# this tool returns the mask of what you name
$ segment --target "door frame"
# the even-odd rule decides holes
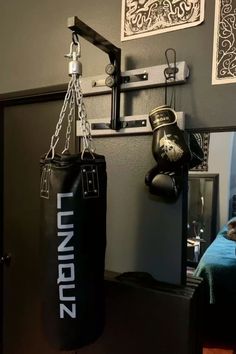
[[[4,218],[4,199],[3,195],[4,191],[4,182],[3,184],[4,178],[4,108],[1,104],[0,107],[0,191],[1,195],[0,200],[0,258],[2,257],[4,248],[3,242],[4,238],[3,236],[4,228],[3,224]],[[4,311],[3,304],[3,286],[4,282],[3,273],[3,267],[1,262],[0,265],[0,312],[1,316],[0,323],[0,354],[4,353],[3,352],[3,309]]]

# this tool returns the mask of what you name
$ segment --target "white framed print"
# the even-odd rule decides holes
[[[198,25],[204,21],[205,0],[122,0],[121,31],[121,41],[131,40],[157,34],[186,28]]]
[[[221,84],[236,83],[236,0],[215,0],[215,10],[214,33],[213,48],[212,71],[212,84],[214,85]]]

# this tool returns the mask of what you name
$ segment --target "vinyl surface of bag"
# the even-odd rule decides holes
[[[105,157],[100,155],[85,153],[82,159],[80,154],[72,155],[68,154],[62,155],[55,155],[53,159],[41,158],[41,223],[42,255],[42,291],[43,301],[42,305],[43,329],[50,343],[55,347],[61,350],[70,350],[77,349],[94,341],[101,335],[104,327],[105,310],[104,303],[104,265],[106,242],[106,191],[107,181]]]

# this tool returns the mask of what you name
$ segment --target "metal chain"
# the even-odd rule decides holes
[[[55,132],[53,136],[51,138],[50,148],[47,154],[46,153],[46,158],[48,158],[51,153],[51,157],[53,160],[55,153],[55,149],[57,144],[59,140],[59,135],[65,115],[67,109],[68,103],[70,100],[71,95],[73,86],[74,80],[72,77],[68,85],[67,93],[66,93],[62,108],[60,112],[59,119],[57,123]]]
[[[72,91],[70,99],[69,106],[68,123],[66,133],[66,137],[64,149],[62,152],[62,154],[63,154],[69,151],[70,140],[72,128],[72,123],[74,119],[75,115],[75,87],[73,83]]]
[[[83,99],[83,95],[79,79],[77,79],[75,83],[76,102],[78,107],[78,119],[80,123],[82,132],[82,138],[83,146],[82,157],[83,159],[84,152],[87,151],[94,157],[93,153],[95,152],[95,149],[91,133],[91,129],[90,124],[87,119],[87,116],[85,106]]]

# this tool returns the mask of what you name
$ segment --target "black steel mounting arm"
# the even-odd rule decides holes
[[[117,47],[110,42],[86,24],[76,17],[75,16],[68,18],[68,28],[88,41],[109,55],[110,62],[114,67],[114,74],[113,72],[114,80],[114,84],[112,88],[111,99],[111,129],[118,130],[120,129],[120,95],[121,73],[121,49]]]

